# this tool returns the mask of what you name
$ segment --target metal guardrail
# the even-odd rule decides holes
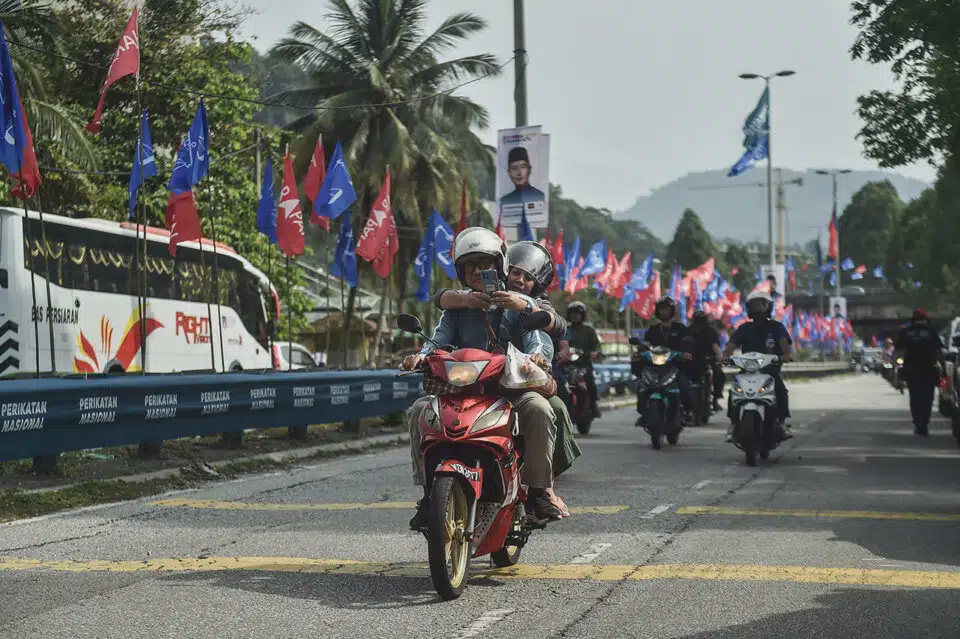
[[[418,374],[397,379],[395,370],[371,371],[277,372],[147,376],[107,376],[90,379],[28,379],[4,381],[0,386],[0,462],[51,455],[67,451],[155,442],[183,437],[272,427],[300,427],[314,424],[356,420],[405,410],[422,392],[422,379]]]
[[[104,376],[89,378],[54,378],[5,380],[0,386],[0,462],[55,455],[68,451],[156,442],[183,437],[275,427],[299,428],[313,424],[355,421],[405,410],[422,392],[422,376],[414,375],[397,378],[395,370],[291,372],[253,372],[143,376]],[[628,363],[595,365],[598,392],[633,389],[634,380]],[[849,366],[839,362],[786,364],[784,374],[820,376],[849,370]]]

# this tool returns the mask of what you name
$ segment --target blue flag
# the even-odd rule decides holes
[[[357,262],[356,258],[354,237],[349,209],[340,221],[340,230],[335,252],[334,262],[331,267],[331,272],[334,276],[343,278],[353,289],[358,283]]]
[[[276,201],[274,195],[273,183],[274,179],[271,159],[267,157],[261,190],[261,195],[257,210],[257,228],[259,232],[266,236],[271,244],[277,244],[277,225],[276,221],[277,211]]]
[[[209,131],[207,117],[203,101],[201,100],[193,122],[179,149],[173,171],[168,186],[168,190],[176,194],[191,191],[200,180],[207,175],[209,168]]]
[[[619,312],[623,312],[627,307],[635,301],[637,295],[637,291],[646,288],[645,278],[642,267],[635,270],[630,281],[624,285],[624,293],[619,308]]]
[[[20,109],[20,98],[8,48],[3,31],[4,24],[0,22],[0,87],[0,117],[5,135],[0,136],[0,160],[12,176],[22,170],[24,162],[23,152],[28,143],[28,137]]]
[[[434,258],[449,279],[457,280],[457,272],[451,256],[454,234],[453,230],[442,217],[439,212],[434,211],[431,217],[430,223],[433,234],[433,238]]]
[[[819,241],[817,241],[815,249],[816,262],[818,269],[822,269],[823,264],[821,247]]]
[[[851,280],[859,280],[863,278],[863,277],[862,273],[856,272],[850,275]]]
[[[678,303],[677,316],[676,320],[683,325],[687,325],[687,300],[686,296],[681,294],[679,297]]]
[[[882,266],[878,266],[873,269],[873,276],[878,279],[884,279],[885,277],[884,272]]]
[[[434,228],[437,215],[436,210],[430,218],[414,263],[414,273],[418,280],[419,284],[414,298],[420,302],[427,302],[430,298],[430,287],[432,267],[435,254],[435,233]]]
[[[133,163],[129,186],[129,220],[134,222],[138,190],[143,182],[147,179],[157,175],[157,166],[149,127],[147,111],[143,111],[142,115],[139,135],[133,159]]]
[[[762,93],[754,110],[750,112],[745,120],[743,127],[743,131],[744,135],[743,144],[744,149],[749,150],[754,148],[769,134],[769,86]]]
[[[841,262],[840,267],[842,270],[847,271],[854,269],[855,265],[852,259],[848,257]]]
[[[519,228],[519,237],[520,241],[535,241],[535,237],[531,228],[525,212],[525,207],[521,211],[521,220]]]
[[[580,276],[595,275],[600,273],[604,270],[606,262],[606,256],[607,252],[604,240],[600,240],[591,247],[588,253],[583,266],[580,271]]]
[[[826,263],[821,265],[820,268],[821,275],[829,272],[833,272],[835,269],[835,262],[831,259],[826,262]]]
[[[836,286],[836,271],[831,271],[830,273],[829,284],[831,287]]]
[[[352,181],[345,162],[342,147],[339,140],[329,162],[325,178],[314,204],[314,212],[319,216],[336,219],[356,201],[357,197]]]
[[[571,246],[566,250],[565,255],[566,264],[560,270],[562,271],[561,286],[565,286],[567,280],[573,276],[573,272],[582,260],[581,251],[581,241],[579,236],[577,236]]]
[[[727,177],[734,177],[742,174],[755,166],[757,162],[764,160],[768,157],[768,139],[765,135],[757,144],[756,146],[746,151],[742,155],[728,172]]]
[[[644,288],[648,286],[653,274],[653,266],[654,256],[652,252],[645,260],[637,270],[640,275],[640,280],[641,284],[640,288]]]

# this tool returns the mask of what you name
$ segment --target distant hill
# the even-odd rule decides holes
[[[692,173],[638,198],[632,207],[615,215],[619,219],[638,220],[665,243],[670,241],[684,209],[691,208],[698,214],[707,230],[716,237],[736,239],[745,242],[756,240],[766,242],[767,232],[766,186],[748,186],[766,183],[766,168],[757,168],[735,178],[726,178],[726,170]],[[817,228],[826,229],[832,205],[832,181],[830,177],[818,175],[813,170],[799,171],[782,169],[784,183],[801,177],[803,186],[785,184],[786,214],[788,231],[787,240],[791,243],[803,243],[816,237]],[[839,177],[838,196],[840,213],[855,192],[868,182],[888,179],[895,187],[903,200],[908,201],[918,196],[930,184],[891,172],[870,170],[853,172]],[[704,187],[724,187],[711,190]],[[778,180],[774,170],[774,184]]]

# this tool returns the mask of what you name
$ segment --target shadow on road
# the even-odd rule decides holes
[[[815,636],[825,639],[854,638],[921,637],[925,639],[954,639],[958,634],[956,613],[957,595],[954,590],[894,591],[856,589],[844,589],[816,597],[815,602],[819,607],[768,616],[758,620],[713,631],[687,635],[684,639],[805,639]]]

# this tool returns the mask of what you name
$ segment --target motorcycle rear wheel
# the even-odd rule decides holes
[[[522,548],[518,546],[505,546],[505,547],[492,553],[491,554],[491,558],[495,566],[503,568],[504,567],[510,567],[516,565],[519,561]]]
[[[462,594],[467,582],[471,554],[471,544],[465,536],[469,517],[469,504],[462,482],[451,476],[443,476],[436,479],[431,490],[428,518],[427,535],[429,564],[432,581],[437,592],[443,600],[449,601],[457,598]]]

